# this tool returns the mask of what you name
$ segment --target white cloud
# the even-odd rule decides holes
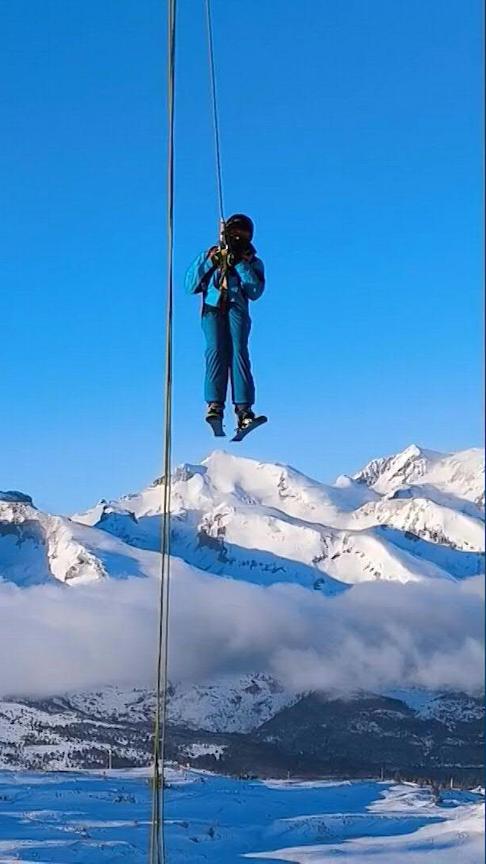
[[[416,686],[473,692],[481,689],[483,681],[483,581],[481,576],[460,584],[438,580],[425,583],[364,583],[333,599],[293,585],[275,585],[267,588],[205,574],[174,560],[171,607],[170,673],[173,680],[199,681],[228,672],[269,671],[294,690],[319,689],[336,694],[361,689]],[[147,686],[154,680],[158,584],[152,579],[133,579],[121,582],[113,580],[74,588],[53,585],[19,589],[9,584],[0,585],[0,693],[13,695],[62,693],[67,690],[93,688],[109,684]]]

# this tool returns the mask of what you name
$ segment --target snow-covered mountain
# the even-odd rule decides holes
[[[476,515],[479,508],[484,507],[484,453],[479,447],[450,454],[445,454],[412,445],[399,454],[372,460],[360,471],[355,474],[353,479],[382,495],[393,496],[399,491],[399,497],[427,497]],[[476,508],[468,506],[468,502],[475,504]]]
[[[317,482],[288,466],[262,463],[216,451],[199,466],[185,465],[175,471],[172,488],[173,552],[188,562],[210,572],[265,584],[287,580],[333,593],[352,583],[374,580],[414,581],[433,578],[459,579],[482,572],[484,547],[484,522],[479,503],[484,459],[479,449],[446,456],[411,447],[396,456],[373,461],[353,478],[342,476],[332,486]],[[101,529],[139,548],[158,550],[160,540],[161,480],[139,492],[111,502],[102,501],[89,511],[73,516],[76,521]],[[427,482],[415,486],[410,481],[419,478]]]
[[[200,465],[183,465],[174,472],[172,489],[172,553],[194,566],[220,575],[268,585],[277,582],[298,583],[332,595],[357,582],[380,580],[405,582],[429,579],[461,579],[483,572],[484,524],[480,504],[483,494],[484,458],[480,449],[445,455],[412,446],[396,456],[373,460],[352,478],[342,475],[332,486],[320,483],[287,466],[263,463],[218,452],[213,453]],[[142,491],[111,502],[103,501],[88,511],[68,518],[41,513],[26,494],[15,492],[0,493],[0,578],[26,587],[54,580],[73,585],[100,579],[147,575],[158,570],[152,552],[159,550],[162,480],[158,480]]]
[[[254,774],[262,776],[287,776],[288,771],[298,776],[378,776],[383,769],[389,777],[399,771],[405,776],[455,777],[474,784],[480,782],[482,771],[481,733],[483,718],[482,700],[461,694],[439,694],[408,692],[388,696],[367,694],[350,699],[333,701],[315,693],[292,698],[274,683],[258,675],[223,681],[210,687],[178,688],[170,693],[168,755],[179,763],[235,774]],[[116,767],[148,765],[151,755],[154,693],[137,689],[106,688],[102,691],[76,693],[49,699],[0,699],[0,768],[29,768],[53,770],[61,768],[106,768],[110,758]]]
[[[135,549],[111,534],[81,524],[64,517],[50,515],[38,510],[30,497],[21,492],[0,492],[0,581],[12,582],[22,587],[59,582],[69,585],[82,584],[108,578],[128,578],[134,576],[143,576],[156,571],[157,565],[154,555]]]

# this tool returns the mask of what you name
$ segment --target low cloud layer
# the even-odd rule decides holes
[[[483,579],[479,577],[460,584],[437,580],[425,583],[366,583],[332,599],[297,586],[277,585],[266,588],[203,574],[176,560],[173,569],[171,612],[170,672],[172,681],[203,681],[221,674],[262,671],[271,673],[294,691],[318,689],[332,694],[410,686],[478,692],[483,686]],[[9,584],[0,585],[0,695],[45,695],[115,684],[121,686],[151,686],[154,679],[158,586],[153,579],[137,579],[72,588],[54,585],[21,589]]]

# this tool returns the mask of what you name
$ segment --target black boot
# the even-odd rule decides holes
[[[206,416],[206,421],[211,427],[215,437],[224,437],[223,419],[224,415],[224,404],[215,402],[210,402],[208,405]]]
[[[213,420],[221,419],[222,421],[224,414],[224,406],[220,403],[216,402],[212,402],[208,404],[206,416],[206,420],[209,422]]]
[[[244,405],[236,405],[235,408],[237,419],[237,429],[241,431],[247,428],[255,419],[255,415],[250,406]]]

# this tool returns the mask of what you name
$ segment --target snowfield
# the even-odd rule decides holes
[[[168,772],[170,786],[166,796],[167,857],[170,864],[224,864],[263,859],[314,864],[338,861],[344,864],[376,864],[377,859],[387,864],[478,864],[484,862],[482,830],[484,806],[481,792],[447,791],[437,803],[430,790],[410,784],[399,785],[385,782],[254,782],[234,780],[204,773],[174,770]],[[146,862],[150,797],[147,772],[112,772],[103,775],[62,773],[54,774],[0,773],[0,864],[23,861],[32,864],[134,864]]]

